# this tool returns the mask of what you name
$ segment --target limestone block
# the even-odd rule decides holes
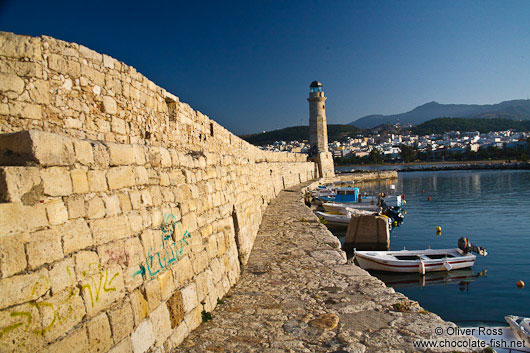
[[[207,252],[208,251],[204,250],[199,253],[192,256],[192,266],[195,274],[198,274],[204,271],[208,266],[208,257]]]
[[[9,115],[14,116],[12,117],[23,119],[40,120],[42,117],[42,108],[40,105],[21,102],[13,102],[9,107]]]
[[[54,341],[68,331],[82,320],[85,314],[85,309],[82,298],[79,295],[77,287],[75,290],[69,291],[63,291],[57,294],[56,294],[42,302],[37,302],[36,304],[38,308],[42,319],[42,324],[45,338],[49,343]]]
[[[120,266],[114,265],[107,269],[102,269],[96,274],[91,276],[84,281],[81,282],[83,299],[89,316],[93,316],[104,310],[108,309],[112,303],[124,297],[125,292],[123,275]]]
[[[159,283],[161,291],[161,294],[162,300],[168,300],[169,298],[176,289],[175,280],[174,282],[172,273],[173,272],[168,269],[162,273],[158,275],[157,279]]]
[[[4,202],[20,202],[22,198],[26,204],[33,204],[39,200],[42,192],[40,173],[39,169],[34,167],[4,167],[0,169],[0,200]]]
[[[3,352],[15,353],[22,352],[39,352],[45,341],[42,335],[33,333],[41,331],[41,321],[39,316],[39,312],[36,306],[29,304],[24,304],[0,311],[0,322],[3,328],[0,338],[0,346]],[[23,313],[22,316],[15,313]],[[30,322],[27,318],[31,318]]]
[[[68,219],[68,212],[66,207],[60,198],[56,199],[49,200],[44,204],[46,209],[46,213],[50,224],[53,225],[57,225],[65,223]]]
[[[61,74],[66,74],[67,72],[67,65],[65,57],[55,54],[50,54],[48,58],[48,68]]]
[[[89,82],[99,86],[101,87],[105,85],[105,74],[89,66],[85,65],[81,65],[81,85],[85,85],[85,86],[89,84]]]
[[[114,98],[109,96],[104,96],[103,99],[103,110],[105,113],[112,114],[116,114],[117,112],[117,106],[116,102]]]
[[[162,299],[161,291],[159,282],[157,280],[153,280],[151,281],[146,283],[145,286],[145,291],[149,312],[151,312],[161,303]]]
[[[74,255],[75,265],[75,273],[77,280],[85,279],[92,275],[97,274],[101,268],[98,254],[93,251],[79,251]]]
[[[99,197],[96,196],[91,199],[87,201],[87,217],[90,219],[103,218],[105,215],[105,206],[103,200]]]
[[[110,190],[123,188],[130,187],[135,185],[135,179],[132,167],[126,166],[121,167],[114,167],[109,169],[107,173],[107,179]]]
[[[0,203],[0,234],[5,235],[34,230],[35,229],[46,226],[49,224],[44,204],[37,204],[33,206],[25,206],[21,203]]]
[[[50,287],[50,282],[48,276],[48,272],[45,268],[29,274],[20,275],[0,280],[0,288],[3,288],[0,292],[0,310],[10,306],[27,302],[38,298],[44,294]]]
[[[89,190],[89,186],[88,182],[87,173],[85,170],[81,169],[75,169],[70,172],[72,181],[73,188],[73,192],[76,193],[82,194],[83,193],[87,193]]]
[[[24,131],[8,134],[0,134],[0,163],[7,165],[11,165],[15,162],[21,163],[34,162],[44,166],[62,166],[71,165],[75,159],[73,144],[70,138],[57,134],[33,130],[28,131]]]
[[[187,313],[191,312],[199,303],[198,302],[197,291],[195,282],[192,282],[189,284],[183,289],[181,291],[182,296],[183,300],[184,311]]]
[[[102,198],[104,203],[105,203],[106,216],[108,217],[117,215],[121,212],[119,199],[117,195],[104,195]]]
[[[69,287],[73,289],[75,285],[75,264],[73,259],[74,258],[70,257],[55,263],[52,267],[49,272],[49,276],[51,284],[52,294],[55,295],[60,292]]]
[[[25,119],[40,120],[42,117],[42,107],[39,105],[20,102],[13,102],[9,108],[9,112],[11,116],[18,118]]]
[[[103,59],[103,55],[97,52],[82,45],[79,45],[79,53],[81,57],[88,59],[95,62],[96,63],[101,63]]]
[[[112,308],[108,313],[113,334],[114,341],[119,341],[126,337],[130,335],[133,330],[134,326],[133,312],[129,301],[125,300],[124,302]]]
[[[17,75],[5,73],[0,73],[0,92],[14,92],[18,94],[20,94],[23,92],[25,84],[23,79],[19,78]]]
[[[113,343],[112,335],[109,322],[106,314],[102,313],[97,316],[87,323],[87,327],[89,343],[92,352],[106,352],[112,347]]]
[[[75,152],[75,155],[76,161],[82,164],[87,166],[91,165],[94,161],[93,153],[91,144],[87,141],[79,140],[75,139],[77,140],[73,140],[73,144]]]
[[[93,244],[92,237],[86,221],[83,219],[75,219],[77,220],[72,220],[60,227],[56,230],[62,235],[63,248],[64,254],[69,254],[85,248],[89,247]]]
[[[115,59],[107,55],[103,54],[103,63],[104,67],[111,68],[109,69],[114,69],[114,65]]]
[[[41,54],[41,39],[34,37],[18,35],[8,32],[0,32],[0,55],[18,59],[23,58],[35,59],[40,58]]]
[[[69,219],[73,219],[77,218],[84,217],[86,216],[85,205],[83,196],[78,195],[74,195],[65,198],[66,205],[68,212],[68,217]]]
[[[143,229],[143,221],[141,215],[137,212],[132,212],[127,215],[128,219],[128,222],[130,226],[131,231],[133,234],[137,234],[141,232]]]
[[[181,286],[194,276],[194,274],[191,262],[188,255],[183,257],[178,259],[179,260],[172,268],[176,282],[176,286],[179,287]]]
[[[71,353],[81,353],[90,352],[90,348],[87,335],[86,328],[83,326],[64,338],[60,341],[54,343],[47,347],[43,352],[48,353],[66,352]]]
[[[106,191],[107,189],[107,182],[105,174],[106,173],[102,170],[89,170],[87,174],[89,186],[89,190],[92,192],[97,192]]]
[[[136,210],[140,209],[142,206],[142,196],[140,191],[132,190],[128,192],[131,200],[131,204],[133,209]]]
[[[112,132],[116,132],[115,133],[124,135],[127,133],[126,126],[126,122],[124,119],[116,118],[118,117],[113,117],[111,121],[111,128]]]
[[[71,194],[73,190],[72,186],[72,182],[70,174],[66,168],[60,167],[50,167],[41,170],[41,174],[43,189],[44,194],[51,196],[67,196]]]
[[[129,353],[133,351],[132,344],[130,337],[127,337],[113,347],[108,353]]]
[[[176,347],[180,345],[189,334],[189,330],[185,322],[182,322],[173,332],[171,336],[169,338],[169,342],[172,347]]]
[[[147,172],[147,171],[144,166],[139,166],[134,168],[135,179],[136,181],[136,185],[145,185],[149,183],[149,178]]]
[[[156,336],[153,330],[152,322],[148,319],[144,319],[132,334],[131,338],[133,350],[134,353],[143,353],[147,351],[155,342]]]
[[[146,154],[145,147],[140,145],[133,145],[133,152],[135,159],[137,165],[144,165],[146,161]]]
[[[53,262],[63,258],[63,255],[61,239],[61,234],[54,229],[44,230],[33,233],[30,236],[30,240],[28,244],[26,244],[26,250],[29,268],[32,269],[36,268],[44,264]]]
[[[134,320],[136,326],[145,318],[146,318],[149,313],[147,302],[144,296],[140,290],[136,289],[131,293],[130,297],[132,310],[133,310]]]
[[[91,145],[92,145],[92,149],[94,161],[94,165],[98,168],[106,168],[109,166],[110,160],[107,148],[103,143],[93,141]]]
[[[118,193],[119,205],[119,206],[122,212],[125,213],[132,210],[132,205],[129,197],[127,193],[128,192],[123,192],[119,194]]]
[[[202,321],[202,317],[201,313],[203,309],[202,306],[198,306],[191,310],[192,311],[186,313],[184,319],[186,325],[190,331],[194,330],[195,329],[200,325]]]
[[[133,146],[126,144],[108,143],[107,145],[109,153],[110,161],[110,165],[112,166],[131,165],[135,163],[136,159],[135,160],[134,150]]]
[[[6,235],[0,237],[0,269],[2,278],[9,277],[25,269],[27,264],[26,261],[26,257],[24,245],[20,238],[22,237],[18,235]]]
[[[131,232],[128,224],[126,216],[121,215],[121,216],[112,217],[90,221],[90,228],[92,232],[95,244],[98,245],[115,240],[130,236]]]
[[[150,320],[153,327],[153,331],[156,335],[155,342],[156,346],[159,347],[167,340],[171,333],[171,326],[170,315],[167,306],[163,303],[156,308],[150,315]]]

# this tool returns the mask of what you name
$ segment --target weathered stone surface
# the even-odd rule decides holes
[[[27,265],[24,244],[21,240],[22,235],[5,235],[0,238],[0,267],[1,275],[3,278],[11,276],[25,269]]]
[[[30,205],[39,201],[42,191],[40,172],[38,168],[30,167],[4,167],[0,169],[0,200],[4,202],[23,202]]]
[[[45,230],[33,233],[30,236],[30,240],[26,247],[26,251],[28,258],[28,264],[31,269],[36,268],[44,264],[59,260],[64,257],[62,249],[61,234],[52,229],[53,230]]]
[[[51,196],[69,196],[72,192],[72,182],[69,171],[65,168],[59,167],[52,167],[41,170],[41,175],[43,183],[43,188],[44,194]]]
[[[132,167],[125,166],[123,167],[114,167],[109,169],[107,173],[107,178],[109,187],[111,190],[134,186],[135,184],[135,179]]]
[[[109,322],[106,313],[102,313],[97,316],[87,323],[87,327],[89,343],[92,352],[106,352],[112,347],[113,343],[112,335]]]
[[[152,324],[150,320],[146,319],[147,320],[143,320],[133,333],[132,332],[131,338],[133,350],[134,353],[143,353],[146,351],[154,344],[156,337],[155,333],[153,332],[153,328]]]
[[[115,341],[119,341],[124,338],[128,337],[133,330],[134,324],[133,313],[130,302],[126,299],[123,303],[117,306],[109,311],[109,316],[111,327],[112,327],[113,337]]]
[[[29,131],[24,131],[8,134],[0,134],[0,162],[4,165],[11,165],[16,162],[20,163],[35,162],[44,166],[63,166],[72,164],[75,159],[73,144],[70,138],[56,134],[42,131],[31,130]]]
[[[50,282],[48,276],[48,271],[45,269],[41,269],[40,271],[29,274],[14,276],[0,280],[0,301],[0,309],[2,309],[10,306],[27,302],[38,298],[46,292],[50,287]]]

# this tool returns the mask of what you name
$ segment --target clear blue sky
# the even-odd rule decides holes
[[[347,123],[365,115],[401,113],[433,100],[443,103],[497,103],[504,100],[526,98],[530,93],[530,1],[273,1],[110,1],[0,0],[0,30],[32,35],[47,35],[85,45],[99,52],[108,54],[132,66],[158,84],[236,133],[249,133],[308,123],[308,86],[313,79],[323,82],[326,95],[328,124]]]

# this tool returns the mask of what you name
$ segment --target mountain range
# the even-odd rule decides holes
[[[473,104],[441,104],[435,101],[419,106],[408,112],[400,114],[384,115],[369,115],[358,119],[348,124],[364,129],[376,127],[376,126],[387,123],[395,124],[399,120],[400,124],[411,124],[415,125],[420,124],[429,120],[441,117],[462,118],[496,118],[516,120],[530,120],[530,99],[525,100],[514,100],[506,101],[496,104],[481,105]]]

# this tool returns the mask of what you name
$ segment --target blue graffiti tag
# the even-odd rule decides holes
[[[139,264],[139,270],[134,273],[133,276],[140,275],[145,278],[147,274],[151,278],[155,276],[168,266],[178,261],[184,250],[184,247],[190,245],[186,239],[191,239],[191,234],[186,230],[178,240],[179,236],[177,230],[181,231],[181,224],[176,221],[176,217],[172,214],[166,214],[161,225],[158,229],[161,229],[161,245],[160,250],[156,252],[153,248],[150,248],[145,259],[145,264]]]

